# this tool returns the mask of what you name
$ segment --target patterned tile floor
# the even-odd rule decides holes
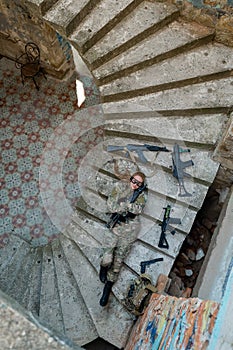
[[[40,91],[36,90],[32,80],[27,80],[23,87],[19,70],[15,69],[14,62],[2,58],[0,62],[0,140],[1,144],[0,177],[0,247],[5,244],[10,234],[19,235],[34,246],[45,245],[59,234],[60,225],[59,220],[64,224],[66,216],[75,205],[80,195],[78,180],[78,168],[81,161],[90,148],[101,142],[103,135],[101,109],[99,105],[99,92],[91,78],[84,76],[78,76],[85,86],[86,100],[82,107],[78,109],[75,88],[76,73],[64,83],[50,78],[38,77]]]

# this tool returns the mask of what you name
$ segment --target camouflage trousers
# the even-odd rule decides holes
[[[138,220],[136,220],[126,224],[116,225],[112,230],[112,242],[108,241],[108,246],[104,247],[104,252],[100,263],[102,266],[109,267],[107,275],[107,280],[112,282],[116,282],[122,266],[124,260],[128,254],[130,250],[132,245],[136,239],[139,231],[139,224]]]

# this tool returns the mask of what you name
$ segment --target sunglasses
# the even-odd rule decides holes
[[[130,180],[130,182],[138,186],[139,187],[141,187],[143,183],[137,180],[133,177],[131,177]]]

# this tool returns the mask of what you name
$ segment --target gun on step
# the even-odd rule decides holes
[[[163,261],[163,258],[157,258],[150,260],[146,261],[142,261],[140,264],[141,269],[140,273],[142,274],[145,273],[146,269],[146,267],[157,262],[162,261]]]
[[[180,158],[180,154],[186,152],[190,152],[190,149],[182,149],[179,145],[175,143],[172,154],[173,171],[172,173],[174,177],[178,180],[180,193],[179,191],[179,196],[183,197],[187,196],[191,196],[191,194],[185,189],[184,182],[184,177],[190,177],[192,176],[184,171],[185,167],[193,166],[194,164],[192,160],[184,161],[183,162]],[[183,189],[183,194],[182,192]]]
[[[169,245],[167,240],[166,237],[166,232],[168,229],[173,236],[175,233],[175,229],[174,229],[169,225],[172,224],[181,224],[181,220],[178,218],[170,218],[171,206],[169,205],[168,204],[166,208],[162,208],[165,210],[163,220],[161,224],[160,223],[161,229],[161,234],[159,240],[158,247],[161,248],[169,249]]]
[[[110,152],[124,151],[126,153],[126,157],[129,157],[131,152],[136,152],[141,162],[145,163],[148,162],[148,161],[142,152],[147,151],[157,152],[161,151],[166,152],[171,152],[165,147],[163,147],[146,144],[142,145],[132,144],[128,144],[125,146],[120,146],[108,145],[107,147],[107,151]]]
[[[130,214],[127,212],[120,214],[122,213],[114,212],[116,213],[112,213],[110,219],[104,226],[110,229],[114,228],[117,223],[126,222],[127,222],[128,219]],[[140,194],[147,189],[147,184],[144,184],[144,185],[133,191],[133,194],[130,200],[130,203],[134,203]]]

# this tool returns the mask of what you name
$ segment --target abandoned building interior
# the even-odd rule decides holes
[[[233,350],[233,335],[231,327],[233,320],[233,55],[233,0],[202,0],[0,0],[0,131],[1,151],[0,174],[0,317],[1,326],[0,348],[19,350],[61,349],[140,350],[160,349],[175,350]],[[113,286],[107,306],[101,307],[99,303],[103,288],[99,275],[100,258],[107,243],[109,233],[106,201],[114,184],[138,170],[146,174],[148,201],[142,214],[140,232],[122,266],[118,280]],[[129,309],[126,298],[130,285],[142,275],[142,262],[154,288],[150,294],[146,288],[147,302],[138,314]]]

